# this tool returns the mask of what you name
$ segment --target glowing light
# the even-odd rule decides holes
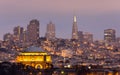
[[[47,53],[22,53],[19,55],[47,55]]]
[[[64,74],[64,71],[61,71],[61,74]]]
[[[17,56],[16,61],[17,62],[23,63],[23,64],[35,67],[36,68],[44,69],[49,68],[48,65],[44,66],[43,65],[47,63],[51,64],[52,61],[51,56],[44,52],[27,52],[29,53],[25,52],[23,53],[21,53]]]
[[[49,62],[51,61],[51,57],[50,56],[46,56],[46,61]]]
[[[68,65],[68,68],[72,67],[70,66],[72,65]]]
[[[74,22],[77,22],[76,17],[75,15],[74,18]]]
[[[91,66],[89,66],[88,69],[91,69]]]

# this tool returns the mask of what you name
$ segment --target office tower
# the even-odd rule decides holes
[[[83,39],[83,32],[82,31],[78,31],[78,38],[82,43]]]
[[[23,27],[17,26],[18,27],[14,27],[13,33],[14,35],[14,39],[18,41],[22,41],[23,39],[23,34],[24,28]]]
[[[75,15],[73,21],[72,34],[72,39],[78,39],[78,30],[76,17]]]
[[[27,31],[24,29],[22,37],[23,42],[27,42]]]
[[[93,34],[89,33],[90,32],[86,32],[83,34],[83,38],[85,42],[93,42]]]
[[[119,48],[120,48],[120,37],[117,37],[116,40],[116,47]]]
[[[116,42],[120,44],[120,37],[117,37],[116,40]]]
[[[37,41],[39,38],[39,21],[35,19],[33,19],[33,21],[32,19],[27,27],[27,38],[28,42],[37,42]]]
[[[115,42],[116,38],[116,34],[115,36],[116,32],[114,29],[107,29],[105,30],[104,31],[104,38],[105,42],[109,42],[107,43],[111,42]]]
[[[18,35],[22,34],[24,29],[22,28],[24,27],[16,26],[18,27],[14,27],[14,35]]]
[[[12,37],[13,35],[9,33],[7,33],[3,36],[3,40],[6,41],[11,41],[12,39]]]
[[[51,23],[47,24],[47,28],[46,37],[48,39],[54,39],[55,37],[55,26],[51,21],[49,22]]]

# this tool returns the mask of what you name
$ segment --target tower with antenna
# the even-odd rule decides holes
[[[78,39],[78,30],[77,23],[77,19],[75,15],[73,19],[73,20],[72,33],[72,39]]]

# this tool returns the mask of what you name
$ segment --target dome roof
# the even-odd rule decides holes
[[[32,46],[28,48],[23,51],[24,52],[45,52],[45,50],[43,50],[43,49],[39,47]]]

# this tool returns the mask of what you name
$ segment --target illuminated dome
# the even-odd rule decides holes
[[[46,52],[46,51],[39,47],[32,46],[28,48],[23,51],[24,52]]]
[[[19,63],[20,63],[31,66],[36,68],[43,69],[51,68],[52,60],[51,55],[50,55],[44,50],[39,47],[32,46],[28,48],[23,51],[24,52],[19,53],[19,54],[16,59],[16,62]]]

